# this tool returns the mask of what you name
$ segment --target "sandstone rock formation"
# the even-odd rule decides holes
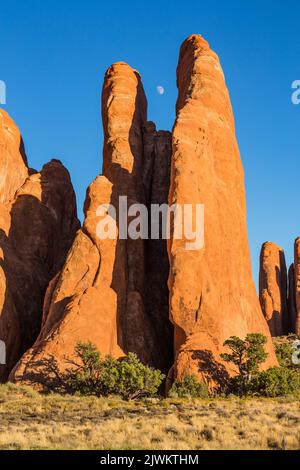
[[[61,268],[79,225],[76,215],[76,200],[68,172],[59,161],[53,160],[44,166],[40,173],[28,169],[23,143],[17,127],[5,112],[1,109],[0,114],[0,275],[0,339],[6,343],[7,365],[0,367],[0,380],[4,380],[21,355],[31,346],[37,337],[41,326],[44,295],[50,280]]]
[[[295,301],[296,311],[295,326],[295,330],[296,334],[300,335],[300,237],[299,237],[295,240],[294,247],[294,271],[295,293]]]
[[[223,343],[231,334],[244,337],[251,332],[261,332],[268,337],[268,359],[266,366],[277,364],[267,324],[262,314],[252,278],[246,224],[243,172],[235,136],[233,116],[228,93],[218,58],[202,37],[193,35],[182,44],[177,74],[179,92],[176,121],[172,133],[157,130],[152,122],[147,122],[147,103],[139,74],[125,63],[119,62],[110,67],[105,76],[102,97],[102,113],[104,133],[103,175],[97,177],[88,188],[84,209],[85,217],[82,229],[78,232],[62,269],[51,281],[45,296],[42,327],[36,342],[21,359],[11,375],[14,381],[38,382],[51,376],[55,380],[57,369],[66,368],[66,358],[72,358],[77,341],[92,341],[102,353],[120,357],[130,351],[136,353],[143,362],[167,371],[175,361],[173,376],[179,378],[192,373],[212,383],[222,383],[233,370],[221,361],[220,354],[224,352]],[[198,251],[186,250],[187,236],[181,240],[176,239],[173,232],[168,251],[162,236],[164,220],[158,228],[159,239],[125,238],[122,223],[131,224],[137,214],[115,213],[108,208],[109,203],[117,208],[126,195],[128,208],[137,203],[144,203],[149,209],[154,203],[205,204],[205,246]],[[116,230],[118,237],[103,238],[103,230]],[[103,227],[103,214],[108,216],[109,226]],[[153,230],[152,220],[146,232]]]
[[[170,317],[175,327],[175,377],[179,378],[192,373],[213,383],[225,381],[229,366],[222,363],[219,356],[223,351],[223,342],[232,335],[244,338],[249,332],[261,332],[268,337],[268,359],[266,366],[275,365],[276,361],[267,324],[262,314],[252,278],[247,233],[243,170],[234,131],[234,120],[229,97],[221,67],[217,56],[201,36],[192,35],[181,46],[177,75],[179,94],[177,102],[177,113],[173,133],[173,149],[169,203],[201,203],[205,205],[205,247],[199,251],[189,251],[185,250],[186,239],[178,240],[173,238],[169,244],[170,270]]]
[[[267,242],[262,245],[260,257],[259,292],[260,303],[264,315],[268,323],[270,331],[272,336],[281,336],[287,332],[288,328],[287,299],[287,274],[284,251],[274,243],[270,242]]]
[[[28,175],[27,161],[24,149],[23,142],[18,129],[15,124],[6,112],[0,109],[0,192],[0,203],[4,204],[13,198],[17,190],[21,187]]]
[[[285,258],[283,250],[275,244],[271,242],[263,243],[260,259],[260,301],[262,309],[269,326],[272,337],[294,333],[300,334],[299,305],[299,298],[299,267],[300,239],[296,238],[294,246],[294,262],[290,265],[288,273],[288,282],[287,282]]]
[[[296,320],[297,316],[295,298],[295,277],[294,266],[293,262],[290,266],[288,273],[288,328],[287,333],[295,333],[296,331]]]
[[[120,213],[110,219],[117,229],[119,235],[117,239],[103,239],[99,237],[99,207],[110,204],[118,209],[120,197],[127,197],[128,207],[136,203],[167,202],[171,148],[171,138],[169,133],[157,132],[154,125],[146,120],[147,103],[139,75],[125,63],[116,63],[109,68],[105,77],[102,96],[102,110],[104,133],[103,164],[103,175],[96,178],[88,189],[84,208],[85,216],[83,227],[78,233],[61,273],[52,281],[46,294],[42,330],[34,346],[23,357],[12,376],[16,380],[35,381],[48,360],[52,358],[61,370],[66,366],[66,359],[73,356],[77,341],[90,341],[96,345],[103,355],[109,354],[119,357],[130,351],[136,353],[142,361],[165,370],[171,366],[172,356],[172,330],[168,317],[168,262],[166,242],[162,240],[122,239]],[[130,222],[132,218],[125,215],[126,223]]]

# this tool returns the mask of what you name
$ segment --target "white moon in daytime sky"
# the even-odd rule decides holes
[[[163,95],[165,91],[164,87],[160,86],[158,86],[156,87],[158,94]]]

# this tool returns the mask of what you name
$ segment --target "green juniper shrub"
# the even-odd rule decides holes
[[[294,351],[292,347],[292,344],[288,343],[283,343],[281,344],[276,344],[275,346],[275,350],[278,361],[281,367],[291,367],[292,365],[292,355]]]
[[[82,395],[93,395],[100,396],[102,393],[102,384],[101,379],[102,367],[102,363],[99,352],[95,346],[91,343],[84,343],[78,342],[75,348],[75,352],[76,360],[69,360],[67,361],[71,368],[67,369],[63,376],[63,380],[65,384],[67,391],[71,393],[76,393]]]
[[[261,396],[272,397],[276,397],[294,394],[297,392],[300,392],[300,371],[299,371],[284,367],[272,367],[265,371],[261,372],[254,377],[253,377],[251,385],[249,392],[251,394],[257,394]]]
[[[273,397],[283,396],[300,392],[300,369],[292,365],[292,355],[293,351],[292,344],[282,342],[275,344],[277,357],[281,367],[272,367],[265,371],[259,372],[259,366],[267,359],[267,354],[264,349],[266,342],[266,337],[260,334],[249,334],[244,341],[237,337],[230,337],[223,345],[229,347],[230,353],[221,355],[222,359],[236,365],[239,371],[238,375],[230,379],[227,392],[239,395],[243,395]]]
[[[293,363],[292,357],[295,352],[294,342],[300,338],[295,334],[290,334],[287,336],[281,337],[277,337],[273,338],[276,354],[280,366],[291,368],[298,368],[298,365]]]
[[[141,363],[135,354],[129,352],[128,356],[118,360],[108,356],[102,359],[100,353],[94,345],[90,343],[78,343],[75,349],[76,361],[70,360],[67,362],[72,366],[64,373],[64,381],[69,392],[74,394],[104,396],[115,395],[119,395],[124,399],[128,400],[145,396],[152,396],[156,394],[161,384],[165,377],[160,371],[149,367]]]
[[[203,382],[199,382],[194,375],[188,375],[181,381],[176,380],[173,384],[168,394],[169,398],[209,398],[209,392],[207,384]]]
[[[147,366],[140,362],[136,355],[130,352],[127,357],[117,362],[117,367],[119,375],[118,380],[115,385],[115,392],[119,395],[126,399],[131,399],[146,396],[152,396],[156,394],[165,377],[160,370],[156,370]]]
[[[237,376],[231,377],[229,378],[225,392],[225,394],[230,395],[232,394],[235,395],[241,396],[252,395],[252,380],[248,380],[246,381],[244,377],[240,375],[235,375]]]
[[[224,361],[233,363],[237,368],[239,372],[239,375],[229,380],[229,389],[230,393],[235,393],[239,395],[247,394],[251,386],[252,379],[259,371],[259,366],[267,359],[268,355],[265,351],[264,347],[268,339],[263,335],[259,333],[253,333],[246,336],[245,340],[235,336],[231,337],[224,342],[224,346],[230,349],[230,353],[221,354],[221,357]]]

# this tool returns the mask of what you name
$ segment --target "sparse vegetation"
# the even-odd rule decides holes
[[[169,397],[174,398],[208,398],[209,394],[208,388],[207,384],[203,382],[199,382],[195,376],[191,375],[192,376],[187,376],[181,381],[175,381],[169,393]]]
[[[68,361],[72,367],[67,370],[62,378],[62,382],[66,384],[66,389],[73,394],[103,396],[118,395],[125,399],[129,400],[146,396],[155,396],[165,376],[159,371],[144,365],[139,360],[135,354],[130,353],[125,357],[119,360],[113,358],[109,356],[102,359],[100,353],[94,345],[90,343],[78,343],[75,350],[77,361]]]
[[[231,337],[224,342],[224,346],[230,349],[230,353],[221,354],[222,359],[227,362],[232,362],[237,368],[240,374],[230,380],[230,384],[229,387],[231,392],[240,395],[246,394],[251,389],[253,377],[258,374],[260,365],[266,360],[268,355],[265,351],[264,347],[268,339],[263,334],[256,333],[246,335],[245,341],[235,336]]]
[[[292,356],[294,352],[293,344],[295,340],[299,339],[297,335],[291,334],[287,336],[277,337],[273,338],[274,345],[277,358],[280,366],[284,367],[293,368],[295,369],[295,365],[292,362]]]
[[[278,344],[275,345],[275,350],[278,361],[281,367],[291,367],[292,365],[292,359],[293,349],[291,344],[287,342],[286,343]]]
[[[295,370],[285,367],[273,367],[256,375],[253,379],[249,388],[249,393],[255,394],[268,397],[276,397],[289,395],[294,394],[300,391],[300,371]]]
[[[181,381],[175,381],[166,399],[156,393],[163,379],[162,373],[143,365],[133,353],[122,360],[116,360],[110,357],[102,358],[98,350],[90,343],[79,343],[76,348],[76,360],[69,362],[70,367],[60,378],[65,387],[63,395],[53,393],[41,394],[28,387],[10,384],[0,385],[0,449],[83,449],[100,450],[129,449],[170,450],[231,449],[300,449],[300,409],[299,405],[300,389],[300,369],[296,367],[274,367],[259,373],[259,365],[266,356],[264,352],[264,338],[254,334],[243,341],[238,338],[230,338],[225,343],[231,350],[226,355],[227,360],[235,363],[240,373],[231,380],[231,391],[244,396],[209,397],[207,384],[198,382],[196,376],[187,376]],[[280,356],[286,365],[289,353],[287,349],[280,348]],[[241,394],[241,382],[245,388]]]
[[[259,365],[264,362],[267,356],[264,350],[266,339],[263,335],[253,334],[255,335],[248,335],[244,341],[236,337],[232,337],[225,341],[224,346],[228,346],[231,350],[231,354],[223,354],[222,358],[227,361],[236,364],[240,374],[230,379],[227,392],[232,394],[253,396],[276,397],[299,394],[300,392],[300,371],[299,367],[292,364],[292,358],[293,350],[291,338],[286,339],[282,338],[274,340],[275,348],[280,367],[272,367],[265,371],[259,371]]]
[[[68,360],[69,368],[61,374],[52,358],[52,372],[55,367],[55,376],[58,380],[59,387],[52,387],[52,391],[60,393],[68,393],[74,395],[105,397],[116,395],[126,400],[139,399],[143,397],[156,397],[165,377],[161,372],[141,363],[135,354],[130,353],[125,357],[118,360],[109,356],[102,358],[96,347],[90,343],[78,343],[75,349],[75,360]],[[229,379],[224,387],[214,392],[221,396],[225,395],[277,397],[300,393],[300,368],[292,364],[292,359],[293,350],[291,337],[274,340],[276,350],[281,366],[272,368],[266,371],[260,372],[260,365],[268,358],[264,348],[267,340],[262,334],[250,334],[243,340],[237,337],[231,337],[223,343],[230,350],[220,356],[225,360],[235,365],[239,373]],[[208,386],[205,382],[199,382],[196,376],[191,375],[185,377],[180,381],[176,380],[168,394],[169,398],[208,398],[210,394]]]
[[[8,384],[0,386],[0,449],[56,449],[126,450],[135,449],[175,449],[198,450],[213,449],[300,449],[300,414],[299,401],[291,397],[274,399],[254,398],[243,399],[235,398],[219,399],[153,399],[146,398],[136,401],[124,401],[117,397],[78,396],[50,394],[42,395],[27,387]]]

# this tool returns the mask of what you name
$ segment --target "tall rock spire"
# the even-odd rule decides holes
[[[157,132],[154,125],[146,122],[147,104],[139,73],[123,62],[118,62],[109,68],[105,76],[102,95],[102,114],[104,134],[103,161],[103,175],[97,177],[88,188],[84,208],[85,216],[82,229],[78,233],[61,272],[49,286],[44,304],[43,327],[35,345],[23,357],[11,377],[15,380],[38,381],[42,371],[38,365],[47,357],[53,357],[59,368],[64,368],[66,357],[72,358],[77,341],[90,341],[97,346],[102,355],[124,356],[127,352],[135,352],[143,362],[167,371],[172,361],[171,327],[168,316],[168,262],[166,242],[162,240],[133,239],[121,236],[121,225],[119,209],[120,198],[126,197],[128,208],[134,204],[167,203],[171,149],[170,133]],[[117,238],[104,238],[98,237],[99,207],[111,205],[116,209],[116,217],[111,221],[117,230]],[[133,219],[125,213],[126,224]]]
[[[175,328],[175,376],[179,378],[192,373],[209,381],[221,383],[226,378],[228,366],[220,361],[220,354],[223,350],[223,342],[233,334],[243,338],[250,332],[260,332],[268,337],[267,349],[270,356],[266,365],[277,364],[267,324],[262,315],[251,274],[250,257],[247,235],[245,199],[243,170],[235,135],[233,115],[228,92],[218,57],[210,48],[207,42],[200,35],[192,35],[181,45],[177,74],[178,95],[176,120],[173,131],[173,148],[169,204],[199,203],[205,205],[205,245],[200,251],[186,251],[186,240],[171,239],[169,246],[170,270],[169,286],[170,290],[170,316]]]
[[[289,268],[288,275],[288,329],[287,333],[295,333],[296,329],[296,321],[297,315],[295,297],[295,275],[294,264],[292,263]]]
[[[287,294],[287,274],[284,251],[274,243],[270,242],[267,242],[262,245],[260,257],[259,292],[260,303],[264,315],[268,323],[270,331],[272,336],[280,336],[288,332]]]

